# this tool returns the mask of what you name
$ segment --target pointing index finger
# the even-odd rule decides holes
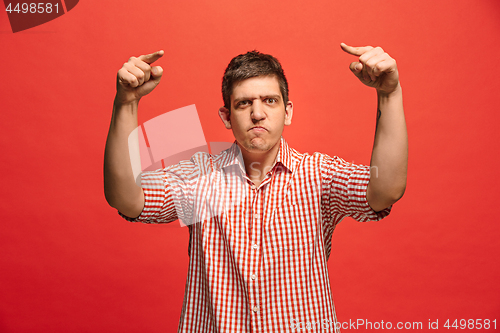
[[[164,55],[164,51],[162,50],[160,50],[156,52],[150,54],[138,56],[140,57],[137,58],[149,64],[151,64],[160,58]]]
[[[371,49],[373,48],[369,46],[363,47],[356,47],[350,46],[344,43],[341,43],[341,47],[343,51],[352,55],[360,56]]]

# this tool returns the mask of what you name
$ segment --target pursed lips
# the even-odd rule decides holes
[[[267,131],[267,129],[261,126],[254,126],[256,127],[252,127],[249,131],[253,131],[251,130],[258,131]]]

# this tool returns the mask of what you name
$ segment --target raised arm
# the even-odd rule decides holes
[[[139,99],[148,94],[159,84],[163,71],[160,66],[152,66],[150,65],[164,55],[162,50],[154,53],[130,58],[117,73],[117,92],[114,100],[112,117],[105,148],[104,165],[104,186],[105,196],[109,205],[117,209],[123,214],[130,217],[137,217],[141,213],[144,206],[144,195],[141,187],[136,184],[129,155],[128,138],[131,132],[138,126],[137,115]]]
[[[403,195],[406,187],[408,156],[408,140],[403,106],[402,93],[396,61],[392,58],[380,47],[353,47],[342,43],[341,47],[345,52],[359,57],[357,61],[350,63],[350,69],[363,84],[376,89],[378,100],[376,130],[371,159],[371,172],[367,192],[367,200],[373,210],[380,211],[388,207],[400,199]]]

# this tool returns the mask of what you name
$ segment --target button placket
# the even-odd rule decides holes
[[[265,191],[262,185],[258,188],[255,184],[251,184],[253,199],[251,202],[251,233],[250,242],[251,246],[250,255],[250,261],[248,267],[248,274],[249,272],[247,283],[249,295],[249,302],[252,318],[253,327],[257,332],[262,328],[262,322],[259,295],[259,285],[257,275],[253,272],[257,272],[259,268],[261,249],[262,215],[262,209],[263,191]]]

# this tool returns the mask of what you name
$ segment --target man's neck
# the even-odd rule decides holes
[[[248,176],[257,187],[261,184],[267,173],[271,170],[275,163],[276,158],[279,151],[280,145],[280,141],[278,141],[276,145],[272,147],[269,151],[261,152],[251,152],[241,147],[240,148],[244,161],[246,172]]]

